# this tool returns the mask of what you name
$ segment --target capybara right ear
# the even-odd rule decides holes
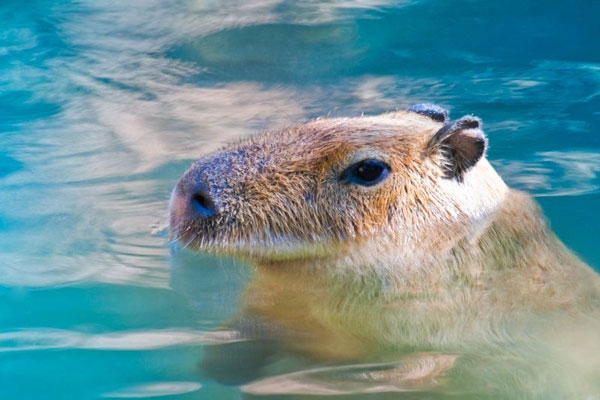
[[[444,123],[447,122],[449,114],[447,110],[438,105],[429,103],[421,103],[419,104],[415,104],[409,107],[406,111],[416,113],[427,116],[435,121]]]
[[[456,179],[461,183],[464,178],[464,174],[478,162],[483,156],[487,147],[487,139],[481,128],[481,120],[474,116],[465,116],[457,120],[451,121],[442,127],[430,140],[427,146],[427,154],[432,155],[437,154],[441,156],[441,166],[447,179]]]

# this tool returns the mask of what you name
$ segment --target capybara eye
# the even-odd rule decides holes
[[[366,186],[372,186],[384,180],[389,175],[390,169],[389,165],[376,159],[365,159],[350,166],[342,173],[341,178],[344,182]]]

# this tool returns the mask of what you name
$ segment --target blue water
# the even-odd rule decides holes
[[[240,388],[220,385],[203,376],[197,367],[209,332],[235,312],[248,271],[236,262],[193,255],[170,255],[166,230],[168,198],[176,179],[198,155],[234,138],[323,115],[374,114],[425,101],[445,105],[457,117],[470,112],[481,117],[490,140],[489,158],[510,185],[535,194],[556,232],[570,248],[596,269],[600,268],[600,65],[600,2],[589,0],[556,1],[510,0],[491,2],[427,0],[300,0],[134,0],[123,2],[104,0],[3,0],[0,4],[0,244],[0,399],[81,399],[164,396],[176,399],[241,399]]]

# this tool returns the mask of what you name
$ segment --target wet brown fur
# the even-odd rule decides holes
[[[184,176],[176,190],[185,191],[185,185],[199,176],[215,180],[220,216],[212,222],[194,220],[176,198],[172,203],[171,228],[180,243],[198,250],[241,257],[257,268],[255,277],[246,290],[244,314],[266,319],[294,333],[287,346],[317,359],[342,361],[362,359],[403,349],[456,351],[486,343],[510,342],[516,326],[536,325],[540,315],[560,314],[560,323],[536,328],[538,334],[550,326],[561,330],[579,315],[597,315],[600,308],[600,284],[597,274],[566,249],[549,228],[534,201],[524,193],[508,189],[484,157],[460,181],[446,177],[444,151],[431,151],[430,140],[444,124],[415,113],[397,112],[378,116],[347,119],[319,119],[281,131],[264,133],[225,148],[219,154],[231,154],[225,176],[212,176],[211,165],[222,156],[209,155],[196,163]],[[392,175],[376,187],[366,188],[339,182],[340,173],[354,160],[375,156],[390,164]]]

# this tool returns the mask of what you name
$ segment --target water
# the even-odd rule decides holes
[[[555,231],[583,260],[600,269],[600,253],[597,248],[600,222],[600,53],[600,3],[593,1],[502,1],[483,4],[475,1],[303,0],[237,0],[28,1],[3,0],[0,6],[0,199],[0,389],[1,398],[82,399],[165,396],[180,399],[240,399],[240,388],[220,385],[201,375],[198,364],[212,336],[206,334],[235,313],[248,272],[237,262],[187,254],[170,255],[165,228],[169,194],[177,178],[198,155],[234,138],[319,116],[373,114],[427,101],[450,107],[454,116],[472,113],[482,117],[491,143],[489,157],[508,183],[536,195]]]

